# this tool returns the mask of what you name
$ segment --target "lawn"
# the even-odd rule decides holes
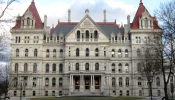
[[[39,98],[32,98],[29,100],[135,100],[144,99],[141,97],[96,97],[92,98],[90,97],[84,98],[86,97],[76,98],[77,97],[73,98],[62,98],[48,97],[43,97]]]

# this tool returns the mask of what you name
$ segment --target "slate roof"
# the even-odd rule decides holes
[[[65,37],[78,23],[79,22],[59,22],[57,26],[54,28],[52,26],[51,33],[51,34],[56,33],[58,35],[61,33],[63,33]],[[120,31],[120,30],[116,23],[117,22],[96,22],[97,25],[101,28],[103,32],[109,36],[112,34],[110,33],[114,33],[116,36]]]
[[[24,16],[19,16],[18,15],[18,20],[16,21],[16,25],[11,29],[20,29],[21,23],[21,21],[22,17],[24,17],[25,13],[29,10],[33,15],[35,19],[35,28],[38,29],[42,29],[43,27],[43,25],[40,17],[36,7],[35,4],[34,0],[33,0],[30,5],[27,9],[23,15]]]

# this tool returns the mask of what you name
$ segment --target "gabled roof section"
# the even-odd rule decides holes
[[[143,12],[144,13],[146,11],[149,13],[148,11],[144,5],[143,6],[142,0],[140,0],[140,3],[134,18],[132,24],[131,25],[131,29],[139,29],[139,18],[141,18]],[[149,14],[149,15],[153,20],[153,25],[154,29],[160,29],[160,28],[157,23],[157,19],[156,21],[155,17],[153,17]]]
[[[34,0],[32,0],[32,1],[30,5],[27,9],[23,15],[23,16],[20,16],[20,19],[17,19],[16,24],[12,29],[19,29],[21,25],[21,20],[24,16],[26,12],[29,10],[32,14],[35,19],[35,28],[38,29],[42,29],[43,27],[43,25],[40,17],[37,9],[35,5],[35,4]]]

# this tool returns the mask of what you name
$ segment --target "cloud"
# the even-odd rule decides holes
[[[108,21],[115,21],[116,18],[117,23],[122,23],[120,22],[126,23],[127,21],[127,15],[131,15],[131,21],[136,11],[136,8],[132,5],[127,4],[123,2],[121,1],[123,0],[73,0],[69,1],[65,0],[57,0],[54,2],[53,2],[46,4],[42,4],[43,0],[36,0],[35,3],[39,13],[42,20],[44,19],[44,15],[45,13],[48,17],[48,24],[50,27],[53,23],[55,26],[58,22],[58,19],[60,19],[60,21],[67,21],[68,19],[68,9],[71,9],[71,21],[80,21],[85,15],[85,9],[89,9],[90,13],[89,14],[94,20],[95,21],[103,21],[103,10],[106,9],[107,22]],[[15,3],[10,7],[14,8],[13,12],[11,14],[13,15],[17,15],[19,12],[21,16],[22,15],[30,4],[32,2],[29,0],[24,0],[19,3]],[[49,2],[48,0],[47,2]]]

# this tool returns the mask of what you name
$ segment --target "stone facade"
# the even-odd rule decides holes
[[[22,87],[22,94],[26,96],[50,95],[112,95],[147,96],[149,95],[147,81],[141,76],[138,67],[139,65],[138,48],[141,52],[145,50],[144,46],[149,38],[150,34],[161,34],[162,30],[157,25],[156,18],[151,16],[141,1],[136,15],[140,16],[139,18],[135,17],[133,22],[130,24],[130,16],[127,17],[127,24],[119,26],[114,22],[106,22],[106,10],[104,10],[104,22],[95,22],[89,15],[89,10],[86,9],[84,18],[79,22],[71,22],[70,17],[70,10],[68,10],[68,22],[62,22],[58,21],[58,25],[50,29],[47,25],[47,15],[44,16],[44,25],[43,25],[36,9],[34,1],[33,1],[22,17],[18,16],[16,25],[11,30],[12,35],[11,48],[11,72],[10,76],[14,78],[14,87],[10,91],[9,95],[14,96],[19,96],[21,87]],[[153,82],[153,95],[158,96],[163,95],[163,82],[160,76],[156,76]]]

